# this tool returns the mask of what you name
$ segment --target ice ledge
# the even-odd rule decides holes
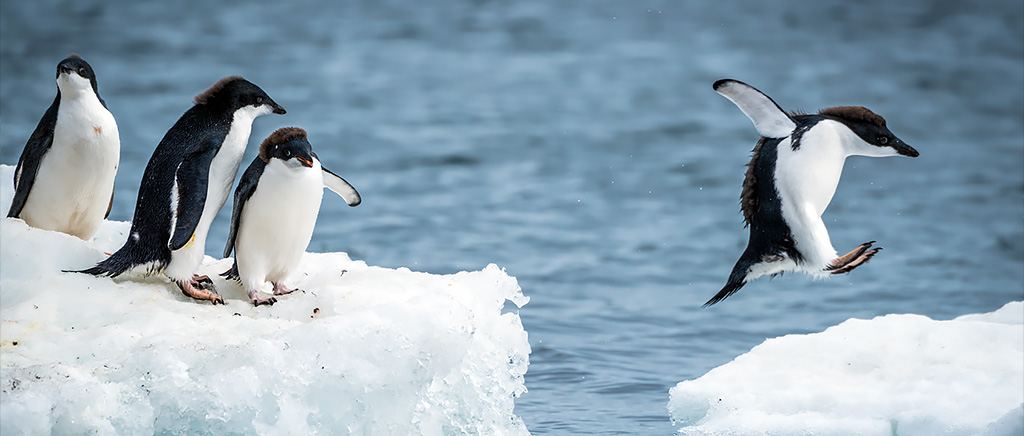
[[[771,338],[733,361],[712,370],[696,380],[683,381],[671,389],[668,409],[675,423],[685,426],[678,433],[688,435],[757,435],[770,434],[857,435],[1020,435],[1024,430],[1024,302],[1011,302],[993,313],[963,316],[946,322],[917,315],[887,315],[868,320],[852,319],[819,333]]]
[[[513,411],[515,398],[526,391],[524,380],[531,348],[517,312],[502,311],[507,300],[520,307],[528,302],[515,279],[493,264],[475,272],[441,275],[374,267],[349,259],[345,253],[306,254],[293,284],[306,291],[285,296],[272,307],[252,307],[241,288],[218,279],[215,283],[229,305],[215,306],[185,298],[173,284],[159,278],[118,280],[59,272],[63,269],[88,267],[122,243],[129,223],[107,222],[91,243],[58,233],[32,229],[19,220],[1,219],[0,228],[0,434],[36,434],[455,434],[512,435],[529,434]],[[10,202],[10,166],[0,168],[2,207]],[[229,261],[207,258],[202,271],[213,276],[230,266]]]

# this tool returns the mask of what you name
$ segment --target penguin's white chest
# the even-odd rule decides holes
[[[836,253],[832,245],[826,228],[821,217],[832,199],[839,182],[846,156],[837,127],[842,127],[833,121],[822,121],[803,134],[798,150],[793,150],[789,139],[782,141],[779,145],[776,165],[775,180],[781,202],[783,217],[790,229],[797,248],[805,258],[804,263],[809,274],[821,274],[821,267],[836,257]]]
[[[820,216],[826,209],[834,194],[839,182],[846,156],[841,144],[838,132],[830,125],[831,121],[824,121],[819,123],[804,134],[797,150],[793,150],[790,140],[786,140],[779,144],[776,168],[776,181],[780,195],[785,202],[805,204],[810,207]]]
[[[42,159],[33,185],[22,212],[22,217],[31,226],[69,233],[83,239],[90,239],[101,225],[110,204],[119,157],[120,146],[118,128],[113,116],[99,101],[95,94],[89,92],[62,99],[59,106],[51,147]]]
[[[228,197],[249,139],[253,121],[259,116],[270,113],[270,108],[266,106],[255,107],[251,106],[246,106],[234,112],[230,128],[219,150],[212,160],[208,176],[208,193],[207,198],[197,232],[202,229],[203,240],[210,225]]]
[[[271,159],[260,178],[257,187],[242,210],[235,245],[236,258],[241,279],[247,290],[261,287],[265,281],[278,282],[285,280],[297,266],[310,241],[322,200],[323,190],[323,177],[320,164],[316,159],[312,168],[301,167],[295,168],[289,167],[278,159]]]
[[[239,120],[237,113],[230,129],[217,153],[212,160],[208,176],[208,193],[200,224],[201,228],[208,229],[210,224],[225,202],[230,192],[231,187],[240,165],[251,131],[252,120]]]

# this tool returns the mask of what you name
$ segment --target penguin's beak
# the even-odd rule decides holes
[[[281,115],[286,114],[286,110],[282,107],[278,105],[275,104],[273,111],[274,114],[279,114]]]
[[[314,165],[311,159],[306,157],[300,156],[295,156],[295,159],[299,161],[303,166],[310,168]]]
[[[919,152],[915,149],[897,138],[897,140],[891,146],[896,150],[898,154],[910,157],[919,157]]]

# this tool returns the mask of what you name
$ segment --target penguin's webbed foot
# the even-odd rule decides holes
[[[273,294],[276,295],[285,295],[299,290],[296,288],[290,288],[286,287],[283,283],[274,283],[274,287]]]
[[[866,263],[883,248],[880,247],[870,248],[876,241],[870,241],[860,245],[855,249],[845,255],[834,260],[824,269],[832,274],[840,274],[849,272],[861,265]]]
[[[223,298],[213,290],[213,285],[212,280],[205,276],[194,276],[190,280],[176,283],[185,295],[198,300],[210,300],[214,305],[218,304],[226,304]],[[207,284],[210,288],[209,290],[206,288]]]
[[[247,293],[254,306],[267,305],[272,305],[277,302],[276,298],[272,297],[264,298],[260,297],[259,291],[254,290]]]

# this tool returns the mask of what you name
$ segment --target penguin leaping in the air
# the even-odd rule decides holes
[[[755,148],[745,176],[741,197],[741,207],[746,225],[751,229],[748,245],[734,267],[724,288],[704,304],[705,307],[718,303],[739,290],[744,284],[761,276],[778,274],[788,271],[800,271],[818,277],[848,272],[865,263],[882,248],[871,248],[874,241],[865,243],[843,256],[837,255],[821,217],[836,190],[846,157],[854,155],[880,157],[899,155],[917,157],[919,153],[890,132],[884,119],[866,108],[858,106],[842,106],[823,109],[816,114],[788,114],[769,97],[745,83],[724,78],[714,83],[714,89],[734,103],[753,123],[761,137]]]
[[[259,154],[243,174],[234,196],[231,226],[223,257],[228,257],[235,250],[235,261],[233,267],[221,275],[240,281],[254,305],[276,303],[275,297],[264,298],[259,296],[259,291],[268,280],[272,283],[274,296],[294,292],[283,283],[296,268],[311,239],[325,186],[339,195],[351,206],[357,206],[361,201],[359,194],[348,182],[322,166],[312,149],[304,129],[289,127],[279,129],[262,141]]]
[[[17,165],[14,179],[15,191],[8,217],[23,219],[29,226],[62,232],[87,240],[93,236],[109,213],[112,202],[114,181],[119,159],[120,144],[117,124],[99,94],[96,76],[90,65],[77,55],[72,55],[58,63],[56,79],[58,90],[57,95],[28,140]]]
[[[224,77],[195,98],[195,104],[170,128],[156,148],[145,169],[128,239],[118,251],[92,268],[80,272],[113,277],[137,268],[151,274],[161,272],[174,281],[186,295],[197,299],[223,303],[223,298],[212,290],[212,282],[208,277],[195,274],[204,257],[205,243],[210,225],[226,200],[246,148],[254,119],[265,114],[284,114],[285,110],[275,102],[258,86],[238,76]]]

